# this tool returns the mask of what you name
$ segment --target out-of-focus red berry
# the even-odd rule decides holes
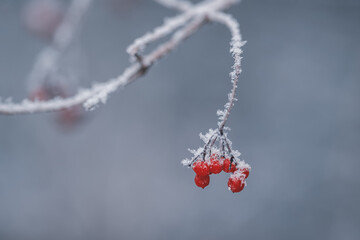
[[[107,0],[110,1],[110,6],[112,11],[118,14],[124,15],[126,13],[140,3],[141,3],[141,0]]]
[[[210,177],[209,175],[203,176],[196,175],[194,180],[196,185],[199,187],[203,188],[203,189],[207,186],[209,185],[210,181]]]
[[[235,172],[236,168],[236,166],[233,162],[231,165],[231,169],[230,166],[230,159],[228,158],[226,158],[223,163],[223,168],[224,172],[228,172],[227,173],[231,172],[231,173]]]
[[[58,26],[64,18],[65,13],[63,8],[59,1],[53,0],[31,0],[24,8],[23,13],[24,23],[28,30],[42,37],[48,38],[52,38],[52,37]]]
[[[61,111],[57,113],[57,120],[60,125],[66,128],[70,128],[79,123],[83,118],[83,114],[82,110],[79,106],[75,106],[77,107],[74,107],[62,110]]]
[[[206,162],[198,160],[198,161],[195,162],[192,167],[195,173],[200,176],[205,176],[210,174],[210,170],[209,166]]]
[[[244,189],[245,185],[245,179],[242,177],[238,175],[231,175],[228,181],[228,186],[229,190],[233,192],[233,193],[242,191]]]
[[[49,99],[48,93],[47,92],[45,88],[40,87],[40,88],[37,89],[30,93],[29,98],[32,101],[44,101]]]

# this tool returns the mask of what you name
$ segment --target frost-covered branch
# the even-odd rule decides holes
[[[246,43],[242,41],[238,23],[231,15],[216,11],[206,12],[208,20],[224,24],[230,31],[232,38],[230,44],[230,52],[234,59],[234,63],[232,67],[233,70],[230,74],[232,84],[232,88],[228,96],[228,101],[225,105],[225,110],[218,110],[217,114],[219,115],[218,129],[215,130],[211,129],[204,135],[200,133],[200,138],[205,142],[204,146],[199,148],[196,150],[190,150],[190,152],[194,154],[192,158],[183,160],[182,163],[187,166],[192,166],[197,161],[207,161],[215,154],[221,156],[224,160],[227,156],[230,162],[229,171],[233,162],[234,162],[236,166],[245,166],[249,169],[251,167],[244,162],[240,160],[240,152],[231,148],[232,142],[228,139],[227,134],[224,130],[229,130],[229,128],[225,128],[225,124],[229,116],[234,103],[237,99],[235,97],[239,76],[241,72],[241,54],[242,52],[241,47]],[[176,0],[159,0],[157,1],[165,6],[174,8],[181,11],[186,11],[193,6],[189,3]],[[220,147],[213,147],[217,141],[219,146]]]
[[[172,0],[163,0],[158,2],[167,6],[177,7],[181,9],[187,10],[177,16],[172,18],[166,19],[162,25],[156,28],[151,32],[147,33],[141,37],[137,38],[127,49],[127,51],[130,55],[134,55],[145,48],[147,44],[157,40],[169,34],[179,27],[183,25],[195,16],[203,15],[207,13],[212,12],[219,11],[227,8],[239,0],[206,0],[196,5],[184,4],[178,1]],[[192,6],[191,9],[187,7]]]
[[[210,11],[206,13],[210,21],[218,22],[225,25],[229,29],[231,33],[232,37],[230,44],[231,45],[230,52],[234,59],[234,63],[232,67],[233,70],[230,74],[232,85],[233,85],[231,91],[228,96],[228,102],[224,105],[225,109],[217,112],[220,120],[218,124],[220,131],[224,128],[226,122],[229,116],[234,103],[237,99],[235,98],[238,81],[239,76],[241,72],[241,56],[240,56],[242,52],[241,47],[247,42],[243,42],[241,36],[238,22],[230,15],[217,11]],[[193,6],[190,2],[179,0],[155,0],[159,3],[167,7],[176,9],[181,11],[185,11],[189,10]]]
[[[239,76],[241,72],[241,54],[242,52],[241,47],[245,44],[242,40],[238,23],[231,15],[216,11],[212,12],[208,12],[207,16],[210,21],[218,22],[225,25],[230,30],[232,38],[230,44],[230,52],[234,59],[234,63],[232,67],[233,70],[230,74],[232,84],[232,88],[228,96],[228,101],[225,105],[225,110],[218,110],[219,121],[217,130],[210,129],[206,135],[200,134],[200,138],[205,142],[204,146],[199,148],[196,150],[190,150],[193,155],[192,159],[186,159],[181,162],[186,166],[192,166],[197,160],[204,161],[209,160],[215,154],[223,157],[221,158],[229,157],[230,162],[229,171],[233,162],[234,162],[236,166],[241,166],[250,169],[250,166],[243,161],[240,160],[240,152],[231,148],[232,142],[228,139],[227,134],[224,130],[229,130],[229,128],[225,128],[225,124],[229,116],[234,103],[237,99],[235,97]],[[165,6],[173,8],[181,11],[185,11],[191,8],[192,4],[184,1],[176,0],[156,0],[160,3]],[[213,146],[218,142],[219,146],[218,148]]]
[[[228,96],[228,101],[225,105],[225,109],[218,111],[219,118],[220,122],[219,121],[218,125],[221,132],[224,127],[226,122],[227,121],[234,103],[237,99],[235,97],[238,81],[239,76],[241,72],[241,56],[240,56],[242,52],[241,47],[246,43],[242,40],[238,23],[231,15],[219,12],[215,12],[213,13],[209,13],[209,19],[223,24],[228,27],[231,33],[232,37],[230,44],[230,52],[234,59],[234,63],[232,67],[233,71],[230,74],[231,81],[233,85],[232,89]]]
[[[112,92],[116,91],[119,87],[123,87],[130,83],[145,73],[150,66],[161,58],[166,55],[184,40],[192,34],[205,22],[205,17],[201,16],[192,21],[188,25],[174,33],[171,39],[161,45],[152,52],[146,56],[141,58],[141,63],[136,63],[131,67],[126,70],[122,75],[103,86],[101,91],[100,91],[90,98],[83,104],[86,109],[91,109],[95,106],[100,102],[105,103],[108,95]]]
[[[151,65],[173,49],[182,41],[193,33],[199,27],[204,23],[207,18],[209,13],[213,13],[228,8],[238,0],[206,0],[195,5],[191,8],[175,17],[168,19],[164,24],[153,31],[136,40],[127,50],[132,54],[137,54],[139,50],[147,44],[174,31],[179,27],[186,25],[183,29],[181,29],[174,34],[171,40],[159,46],[155,51],[144,57],[140,63],[132,63],[119,77],[109,80],[108,82],[96,84],[90,88],[81,90],[74,96],[66,98],[57,98],[46,101],[30,101],[26,99],[19,103],[13,103],[10,101],[0,102],[0,114],[22,114],[40,112],[55,111],[75,106],[83,103],[85,108],[91,109],[100,102],[105,102],[109,93],[113,92],[119,88],[126,85],[143,75]],[[54,43],[55,48],[49,48],[49,53],[43,55],[51,55],[59,49],[62,50],[70,42],[76,27],[71,26],[71,22],[69,19],[69,26],[63,22],[63,30],[58,30],[60,36],[58,42]],[[86,3],[90,4],[91,0],[73,0],[78,3],[77,7],[77,11],[74,10],[73,14],[79,13],[79,9],[85,9]],[[53,60],[43,60],[43,64],[48,64],[52,66]],[[74,17],[75,25],[79,22],[80,17]]]
[[[238,23],[231,15],[215,11],[213,12],[207,12],[207,18],[211,21],[218,22],[225,25],[231,32],[230,52],[234,59],[234,63],[232,67],[233,70],[230,74],[232,84],[232,88],[228,96],[228,101],[225,105],[225,110],[218,110],[217,114],[219,115],[218,129],[214,130],[210,129],[208,133],[204,135],[200,134],[200,138],[205,142],[204,146],[199,148],[196,150],[189,150],[194,156],[190,159],[186,159],[181,162],[186,166],[193,166],[194,163],[199,161],[208,162],[212,157],[215,154],[223,159],[229,159],[229,169],[225,169],[230,171],[232,164],[234,163],[236,167],[240,168],[245,166],[249,169],[251,167],[239,158],[241,154],[237,150],[233,150],[231,146],[232,144],[227,135],[228,128],[224,127],[227,121],[234,103],[237,99],[235,97],[239,76],[241,72],[241,54],[242,52],[241,47],[246,43],[242,41]],[[218,141],[218,147],[213,146]]]
[[[80,90],[74,96],[65,98],[56,98],[44,101],[31,101],[26,99],[19,103],[14,103],[10,101],[0,102],[0,114],[21,114],[39,112],[55,111],[70,108],[82,104],[88,110],[94,109],[98,104],[106,102],[110,94],[118,89],[127,85],[144,75],[152,65],[170,52],[207,22],[219,22],[228,28],[231,34],[230,51],[234,61],[230,75],[232,86],[227,102],[224,106],[224,110],[218,110],[218,128],[209,130],[206,134],[200,134],[200,138],[204,141],[204,145],[196,150],[189,150],[194,156],[190,159],[186,159],[181,162],[186,166],[193,167],[196,174],[195,181],[196,185],[203,188],[207,186],[210,180],[209,175],[224,172],[231,173],[228,184],[229,189],[233,192],[240,192],[246,184],[245,179],[249,176],[250,166],[240,159],[240,152],[232,148],[232,143],[228,137],[229,128],[225,126],[234,105],[239,76],[241,72],[241,47],[246,43],[242,41],[238,23],[232,16],[221,12],[239,0],[205,0],[197,4],[193,4],[184,0],[154,0],[167,7],[181,11],[178,15],[165,20],[162,25],[136,39],[127,49],[131,57],[137,60],[124,70],[122,74],[103,83],[98,83],[87,89]],[[41,52],[30,75],[30,81],[37,81],[41,83],[56,70],[58,59],[68,47],[80,25],[81,19],[92,0],[73,0],[64,21],[56,32],[52,45]],[[160,44],[151,52],[146,55],[140,53],[147,45],[172,33],[170,39]]]

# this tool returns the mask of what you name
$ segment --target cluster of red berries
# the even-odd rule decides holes
[[[232,164],[229,158],[221,157],[217,154],[212,154],[209,161],[201,160],[200,159],[193,163],[192,168],[196,174],[195,179],[195,184],[199,187],[204,188],[209,185],[210,181],[210,174],[218,174],[223,171],[227,173],[231,173],[230,177],[228,181],[228,186],[229,190],[233,192],[233,193],[242,191],[246,184],[245,180],[249,175],[250,169],[247,165],[241,166],[237,166],[233,161]]]

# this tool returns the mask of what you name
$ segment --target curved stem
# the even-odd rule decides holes
[[[210,20],[224,24],[230,31],[232,36],[231,45],[230,51],[234,59],[233,71],[230,74],[232,84],[232,88],[230,93],[228,96],[228,101],[225,105],[224,111],[221,111],[219,126],[219,131],[222,132],[226,123],[228,119],[232,108],[236,99],[235,97],[238,81],[239,76],[241,72],[241,56],[240,56],[242,52],[241,47],[245,44],[242,40],[238,23],[231,15],[219,12],[211,12],[208,16]]]
[[[228,102],[225,106],[225,112],[222,116],[222,120],[219,124],[219,129],[221,135],[225,125],[228,119],[233,106],[236,100],[235,96],[238,82],[238,78],[241,72],[241,59],[240,55],[242,51],[241,52],[241,47],[245,42],[241,42],[241,36],[238,22],[230,15],[222,13],[215,11],[208,13],[210,20],[218,22],[225,25],[230,31],[232,35],[231,48],[231,52],[234,58],[233,72],[231,72],[231,78],[233,85],[230,93],[228,97]],[[180,0],[155,0],[159,3],[167,7],[173,8],[182,11],[186,11],[190,9],[193,5],[189,2]],[[227,1],[230,3],[235,1]]]
[[[235,82],[234,80],[233,86],[231,90],[230,100],[229,102],[229,106],[230,107],[226,108],[226,112],[222,121],[219,126],[219,131],[222,132],[228,119],[230,115],[230,113],[236,99],[235,97],[236,93],[236,91],[238,80],[236,80]]]

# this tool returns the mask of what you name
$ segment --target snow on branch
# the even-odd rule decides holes
[[[151,32],[147,33],[141,37],[136,39],[127,49],[127,51],[130,55],[134,55],[145,48],[147,44],[166,36],[182,25],[186,24],[192,17],[206,14],[213,11],[217,11],[222,10],[237,2],[237,0],[208,0],[200,3],[196,5],[190,5],[190,3],[185,3],[181,1],[171,0],[160,0],[158,2],[166,6],[176,7],[177,8],[185,11],[177,16],[169,19],[165,19],[164,24],[156,28]]]
[[[235,97],[238,80],[239,76],[241,72],[241,58],[240,56],[242,52],[241,48],[246,42],[242,40],[240,32],[239,24],[231,15],[223,13],[216,11],[212,12],[210,11],[206,13],[210,21],[218,22],[225,25],[229,29],[231,33],[232,37],[230,44],[231,45],[230,52],[234,59],[233,71],[230,73],[231,81],[233,85],[232,89],[228,96],[228,101],[225,105],[225,110],[218,110],[217,113],[219,117],[219,121],[218,123],[219,129],[223,129],[228,118],[235,101],[237,100]],[[193,5],[189,2],[180,0],[155,0],[159,3],[167,7],[176,9],[182,11],[186,11],[190,9]]]
[[[230,44],[230,52],[234,58],[234,62],[230,76],[232,84],[232,88],[228,96],[228,101],[224,106],[224,110],[218,110],[217,113],[219,117],[218,128],[215,130],[211,129],[205,134],[200,134],[200,138],[204,141],[205,145],[196,150],[188,149],[193,155],[192,159],[186,159],[181,162],[186,166],[192,166],[197,161],[205,161],[212,158],[213,154],[221,156],[224,160],[227,156],[231,164],[233,161],[236,166],[241,166],[250,169],[250,166],[239,158],[241,154],[239,151],[231,149],[232,143],[227,136],[227,131],[231,130],[225,127],[225,124],[230,114],[232,108],[236,100],[235,96],[238,83],[238,79],[241,72],[241,56],[242,51],[241,48],[246,42],[242,40],[238,23],[231,15],[216,11],[211,12],[207,12],[207,18],[211,21],[220,23],[226,26],[230,31],[232,38]],[[156,0],[164,6],[170,7],[182,11],[186,11],[192,7],[191,3],[175,0]],[[219,147],[215,147],[215,143],[218,143]]]
[[[0,114],[23,114],[39,112],[57,111],[75,106],[83,103],[85,108],[92,109],[100,102],[105,102],[109,93],[113,92],[119,88],[128,84],[142,76],[151,65],[175,48],[180,43],[196,31],[200,26],[204,24],[210,15],[217,21],[227,23],[231,21],[221,17],[216,17],[216,13],[229,7],[239,1],[235,0],[204,0],[176,16],[167,20],[160,27],[138,39],[128,48],[128,52],[137,56],[139,50],[151,42],[171,33],[179,27],[183,26],[185,27],[176,32],[170,40],[161,45],[148,55],[140,58],[140,62],[131,64],[121,75],[104,83],[94,84],[91,88],[79,90],[77,94],[71,97],[61,98],[60,97],[45,101],[31,101],[26,99],[18,103],[14,103],[10,101],[0,102]],[[49,72],[57,64],[56,60],[58,55],[68,46],[79,25],[81,17],[90,4],[92,0],[73,0],[66,18],[57,31],[55,36],[53,45],[45,49],[43,54],[40,55],[37,65],[41,74],[36,73],[31,75],[36,76],[40,79]],[[164,3],[170,0],[163,0]],[[174,4],[177,1],[173,0]]]
[[[125,71],[122,75],[103,86],[102,90],[95,95],[90,98],[83,104],[86,109],[92,109],[100,102],[105,103],[108,95],[112,92],[116,91],[120,86],[125,86],[145,73],[150,66],[158,60],[167,54],[183,41],[183,40],[187,38],[192,34],[205,23],[205,19],[203,16],[197,18],[189,23],[188,25],[174,33],[171,39],[161,45],[148,55],[140,58],[142,59],[141,63],[136,63],[131,67],[125,70]]]
[[[234,63],[232,67],[233,71],[230,74],[231,81],[233,85],[232,89],[228,96],[228,101],[225,105],[225,110],[218,110],[219,122],[218,124],[221,131],[223,129],[228,118],[235,101],[237,100],[235,97],[238,81],[239,76],[241,72],[241,56],[242,50],[241,48],[246,42],[242,40],[238,23],[231,15],[219,12],[215,12],[213,13],[209,13],[209,18],[210,20],[224,24],[230,30],[232,37],[230,44],[230,52],[234,59]]]

